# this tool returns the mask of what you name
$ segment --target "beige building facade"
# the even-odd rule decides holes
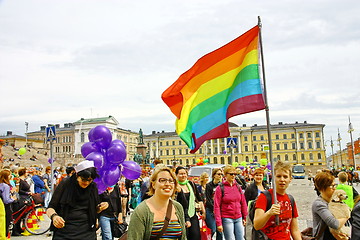
[[[242,125],[241,127],[233,123],[230,123],[230,138],[236,138],[237,145],[230,148],[227,144],[227,138],[207,140],[195,154],[190,154],[190,151],[186,144],[181,140],[175,132],[157,132],[153,131],[151,134],[144,137],[144,141],[148,148],[151,159],[158,159],[162,160],[164,164],[170,165],[176,162],[182,165],[192,165],[196,164],[196,159],[201,158],[209,159],[209,163],[228,164],[232,162],[255,162],[261,159],[268,158],[267,153],[263,150],[264,145],[268,145],[268,137],[266,125],[259,126],[257,125],[250,126]],[[306,122],[301,123],[297,122],[289,124],[280,122],[275,125],[271,125],[271,134],[273,158],[280,160],[286,161],[292,164],[302,164],[306,166],[326,166],[326,161],[323,130],[325,126],[324,124],[310,124]]]
[[[84,143],[89,142],[88,138],[88,134],[90,130],[98,125],[104,125],[112,132],[112,139],[119,139],[123,141],[127,148],[127,160],[131,160],[136,152],[136,146],[138,142],[138,133],[128,130],[122,129],[118,127],[119,123],[112,115],[107,117],[97,118],[90,118],[86,119],[84,118],[72,123],[65,123],[62,128],[59,124],[55,124],[56,134],[56,141],[53,142],[53,157],[63,165],[70,163],[77,163],[84,159],[81,154],[81,147]],[[46,134],[45,132],[46,126],[41,126],[39,131],[31,132],[27,133],[28,138],[41,140],[44,148],[50,150],[50,143],[46,141]]]

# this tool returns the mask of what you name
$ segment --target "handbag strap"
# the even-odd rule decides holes
[[[170,220],[171,219],[172,209],[172,201],[170,198],[169,201],[166,214],[164,222],[164,225],[161,231],[154,239],[158,239],[163,235],[167,228]]]
[[[326,224],[323,224],[321,228],[320,229],[319,233],[315,236],[314,240],[317,240],[321,237],[325,230],[327,226]]]

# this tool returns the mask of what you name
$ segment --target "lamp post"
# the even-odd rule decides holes
[[[343,165],[342,157],[342,153],[341,150],[342,152],[341,143],[342,138],[340,136],[339,127],[338,129],[338,139],[337,140],[339,145],[340,151],[340,158],[341,168]]]
[[[352,133],[354,130],[352,124],[350,120],[350,115],[349,117],[349,127],[348,131],[350,135],[351,143],[352,152],[353,162],[353,166],[355,170],[356,168],[355,156],[354,145],[353,140]]]
[[[331,159],[333,166],[335,166],[334,155],[333,146],[334,146],[332,138],[332,136],[330,140],[326,140],[325,143],[329,141],[330,142],[331,152]]]
[[[27,135],[28,131],[28,127],[29,123],[27,122],[25,122],[26,138],[26,143],[25,147],[27,147],[28,143],[28,136]]]

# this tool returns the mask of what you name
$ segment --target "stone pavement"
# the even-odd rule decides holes
[[[298,221],[299,219],[299,226],[300,230],[302,230],[309,226],[312,226],[312,216],[311,209],[312,203],[315,199],[317,197],[313,184],[309,185],[309,181],[306,179],[293,179],[288,189],[288,193],[292,194],[295,199],[298,208],[299,216]],[[19,240],[40,240],[51,239],[51,237],[47,237],[45,234],[38,236],[27,236],[13,237],[10,239]],[[360,186],[354,184],[355,189],[360,193]],[[127,222],[129,222],[129,215],[127,218]],[[98,240],[102,239],[98,236]]]

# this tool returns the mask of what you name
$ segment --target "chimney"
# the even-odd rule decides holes
[[[282,125],[284,123],[282,122],[278,122],[279,125]]]
[[[258,125],[256,124],[252,125],[255,127]]]
[[[47,126],[40,126],[40,130],[43,131],[45,131],[46,127]]]
[[[243,124],[243,127],[246,127],[246,124]]]
[[[156,134],[156,131],[152,131],[152,134]]]
[[[7,131],[7,132],[6,136],[10,136],[13,135],[12,132],[13,131]]]
[[[304,124],[307,124],[307,121],[304,121]]]
[[[60,128],[60,124],[55,124],[55,128],[57,129]]]
[[[161,133],[165,133],[165,131],[163,129]]]
[[[298,121],[296,121],[295,124],[298,124]]]

